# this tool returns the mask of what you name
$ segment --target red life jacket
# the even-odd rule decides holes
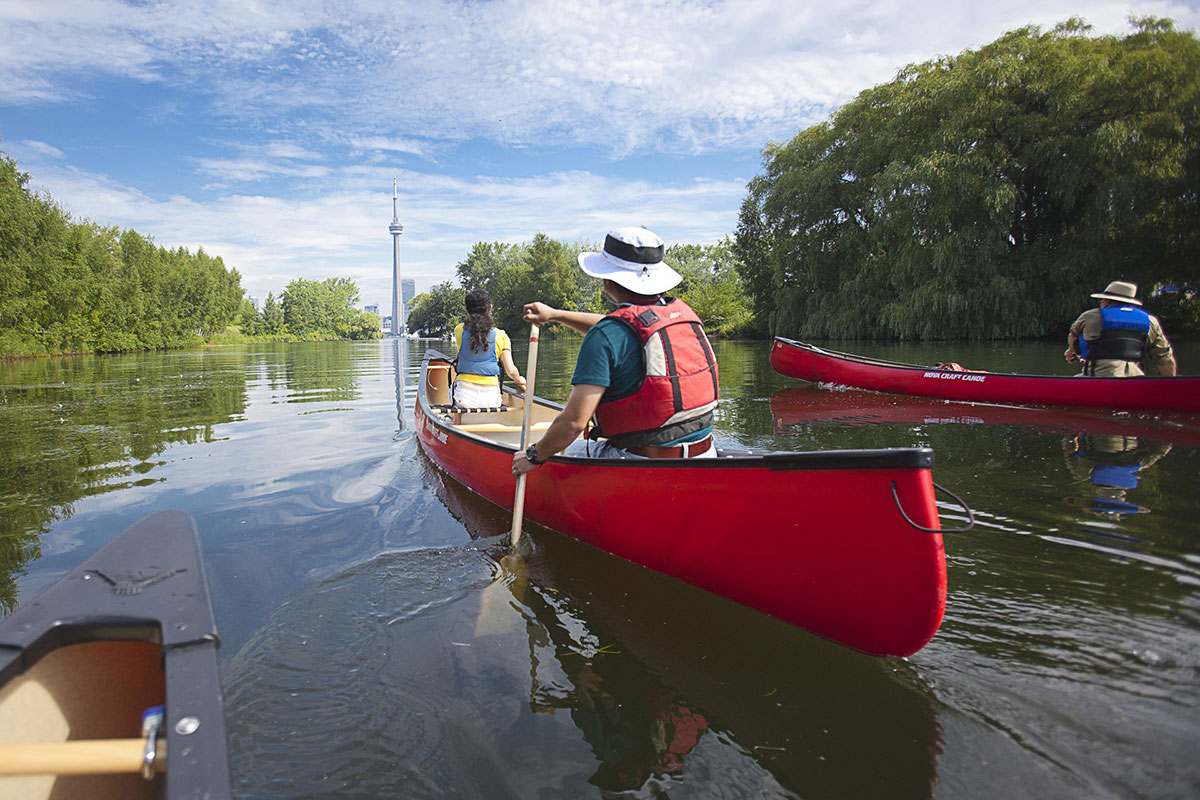
[[[698,316],[682,300],[670,299],[665,305],[627,305],[607,315],[630,327],[642,342],[643,378],[632,394],[623,397],[603,399],[595,411],[595,426],[589,434],[591,438],[607,437],[613,445],[620,447],[662,444],[709,426],[719,393],[717,363]]]

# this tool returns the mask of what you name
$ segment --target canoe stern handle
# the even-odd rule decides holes
[[[932,482],[935,490],[940,490],[951,497],[967,514],[967,524],[959,528],[932,528],[921,525],[915,522],[908,516],[903,508],[897,493],[897,485],[895,479],[891,483],[891,491],[896,507],[903,518],[909,525],[918,530],[930,533],[960,533],[970,531],[975,525],[975,519],[973,511],[962,499],[952,492],[939,484]]]

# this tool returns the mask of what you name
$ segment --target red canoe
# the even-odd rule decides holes
[[[963,401],[1066,406],[1155,411],[1200,412],[1200,377],[1087,378],[944,370],[932,367],[886,361],[821,348],[799,341],[776,337],[771,350],[771,364],[779,373],[806,381],[834,384],[894,393]]]
[[[525,504],[526,518],[580,541],[859,650],[878,655],[910,655],[926,644],[941,624],[947,593],[945,557],[931,474],[933,452],[926,448],[777,453],[718,450],[719,459],[603,459],[558,456],[528,475]],[[448,405],[452,366],[442,354],[429,350],[424,361],[415,418],[419,439],[428,456],[451,477],[502,508],[512,509],[515,482],[511,473],[512,456],[519,444],[523,398],[506,391],[503,409],[465,413]],[[536,397],[532,415],[535,439],[562,407]]]

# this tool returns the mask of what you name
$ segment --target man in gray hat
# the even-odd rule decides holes
[[[1094,293],[1090,296],[1101,300],[1099,308],[1086,310],[1071,326],[1068,335],[1068,347],[1064,354],[1068,362],[1083,361],[1084,368],[1080,375],[1099,377],[1131,377],[1144,375],[1138,362],[1146,358],[1156,363],[1162,376],[1175,376],[1176,364],[1171,346],[1162,330],[1159,320],[1141,309],[1141,302],[1136,299],[1137,284],[1121,281],[1112,281],[1103,292]]]
[[[556,309],[535,301],[524,306],[524,320],[542,325],[557,321],[585,334],[577,358],[570,398],[539,440],[513,458],[513,475],[525,474],[574,443],[581,433],[600,442],[575,445],[568,454],[608,458],[715,458],[712,436],[712,412],[718,400],[717,362],[698,316],[683,301],[663,295],[683,278],[663,260],[664,240],[643,227],[626,227],[609,232],[601,252],[581,252],[578,265],[586,274],[602,279],[604,292],[619,307],[607,315]]]

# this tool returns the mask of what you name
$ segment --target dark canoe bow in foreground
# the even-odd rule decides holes
[[[60,581],[0,622],[0,768],[10,776],[0,778],[0,797],[156,798],[217,800],[230,797],[230,782],[216,654],[218,639],[193,519],[182,511],[160,511],[134,524]],[[142,712],[154,706],[165,706],[165,718],[152,748],[143,732]],[[12,776],[35,761],[45,765],[38,774]],[[146,769],[146,750],[157,754]]]
[[[909,655],[928,643],[942,621],[947,593],[945,557],[931,474],[933,454],[928,448],[782,453],[719,450],[717,459],[643,459],[609,460],[557,456],[528,475],[525,518],[585,543],[854,648],[877,655]],[[453,478],[502,508],[512,509],[515,482],[510,470],[519,442],[524,399],[506,391],[502,410],[462,412],[448,405],[452,365],[442,354],[429,350],[424,361],[415,416],[419,440],[430,458]],[[534,397],[532,437],[538,437],[562,406]]]
[[[771,351],[771,364],[777,372],[797,379],[908,395],[977,402],[1070,406],[1145,411],[1200,412],[1200,377],[1091,378],[941,370],[936,367],[907,364],[865,357],[817,347],[807,343],[776,336]]]

